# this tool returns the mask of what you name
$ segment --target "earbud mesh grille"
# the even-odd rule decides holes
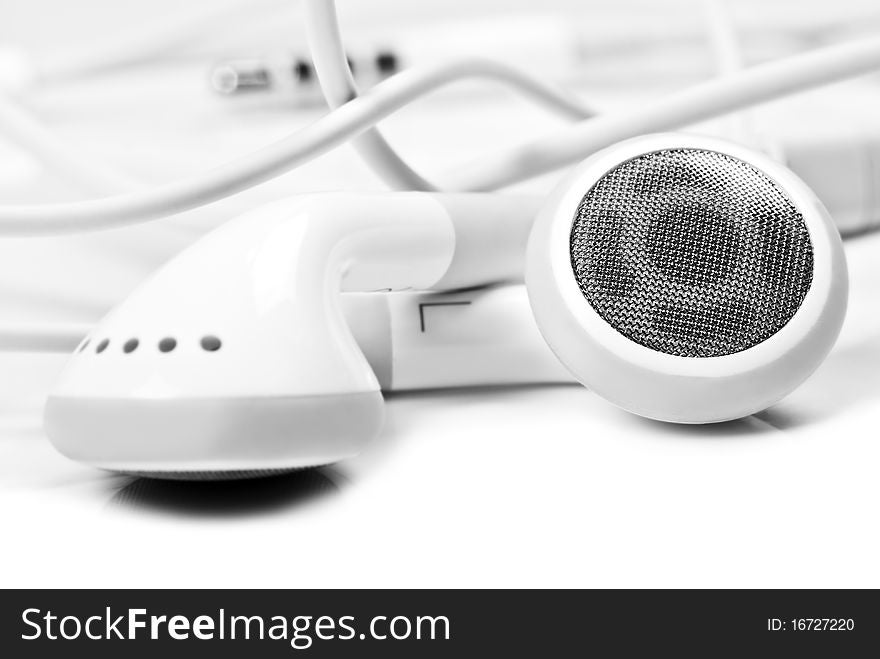
[[[711,357],[731,354],[753,347],[779,331],[796,313],[811,286],[813,271],[813,249],[803,217],[779,186],[759,170],[743,161],[715,152],[696,149],[670,149],[641,156],[621,164],[602,177],[582,199],[570,235],[571,262],[578,285],[587,301],[608,324],[636,343],[666,354],[691,357]]]

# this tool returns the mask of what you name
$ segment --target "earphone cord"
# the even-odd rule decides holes
[[[400,108],[443,85],[475,74],[473,59],[455,64],[403,71],[290,136],[264,148],[205,173],[150,189],[108,198],[64,204],[0,206],[0,234],[27,236],[77,232],[122,226],[164,217],[225,198],[283,173],[357,136]],[[880,67],[880,38],[875,37],[826,48],[758,66],[669,95],[645,108],[591,118],[560,131],[459,168],[461,185],[450,185],[449,189],[489,191],[557,169],[618,141],[644,133],[670,129],[723,114],[803,90],[866,73]]]
[[[305,0],[304,5],[309,49],[322,92],[331,109],[337,109],[359,95],[343,43],[334,2],[322,0]],[[385,139],[377,128],[373,127],[352,139],[351,144],[376,174],[392,189],[408,190],[437,191],[444,187],[428,181],[410,167]],[[508,84],[538,101],[542,101],[552,110],[574,120],[587,119],[597,114],[575,96],[510,67],[494,62],[474,62],[473,74],[481,70],[483,76]]]
[[[0,235],[34,236],[87,231],[122,226],[164,217],[220,200],[280,175],[364,133],[381,120],[437,88],[468,77],[486,77],[505,80],[536,99],[572,116],[586,114],[589,109],[542,83],[490,61],[468,59],[445,65],[403,71],[341,106],[291,136],[204,173],[148,189],[100,199],[58,204],[0,206]],[[617,141],[643,133],[671,129],[807,89],[866,73],[880,66],[880,38],[872,37],[756,66],[678,92],[633,111],[588,118],[560,131],[459,167],[454,181],[444,187],[451,190],[490,190],[500,188],[565,166]],[[326,53],[318,53],[324,72],[343,73],[325,60]],[[370,159],[377,160],[380,153],[370,151],[379,141],[366,144]],[[312,17],[318,22],[336,14],[325,11]],[[318,29],[335,33],[335,22]]]

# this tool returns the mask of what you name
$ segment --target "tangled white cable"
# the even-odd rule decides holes
[[[456,63],[404,71],[345,104],[293,135],[204,173],[150,189],[101,199],[61,204],[0,206],[0,234],[23,236],[78,232],[118,227],[164,217],[223,199],[284,173],[333,148],[359,136],[395,111],[441,86],[468,77],[502,78],[543,103],[550,103],[571,115],[587,110],[545,85],[492,62],[465,60]],[[556,133],[501,152],[460,168],[456,180],[446,187],[455,190],[493,190],[564,166],[618,141],[644,133],[675,128],[820,85],[863,74],[880,67],[880,38],[875,37],[819,50],[750,68],[673,94],[646,107],[628,112],[591,118]]]

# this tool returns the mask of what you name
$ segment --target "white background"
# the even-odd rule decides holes
[[[40,428],[41,402],[64,356],[0,355],[0,515],[3,526],[0,586],[279,586],[460,586],[879,587],[877,510],[880,494],[877,418],[880,407],[880,235],[867,235],[847,244],[852,286],[850,313],[837,347],[812,379],[784,402],[754,417],[717,426],[679,427],[634,418],[576,386],[413,393],[389,396],[386,429],[359,458],[332,467],[270,481],[212,485],[163,483],[110,475],[70,462],[51,449]],[[170,179],[246,152],[308,123],[321,109],[298,110],[283,99],[218,99],[205,88],[206,69],[215,58],[257,55],[253,39],[265,26],[171,60],[28,91],[20,100],[63,137],[151,183]],[[0,317],[3,322],[92,322],[151,270],[205,230],[257,202],[302,190],[382,187],[346,147],[259,189],[207,209],[149,226],[82,237],[35,241],[0,239]],[[441,172],[477,153],[553,129],[559,122],[498,89],[469,85],[425,101],[387,122],[387,134],[429,172]],[[56,56],[169,10],[173,3],[3,1],[0,37],[41,53]],[[767,129],[809,134],[859,126],[880,136],[876,113],[880,84],[872,78],[772,106],[760,115]],[[631,61],[594,56],[577,89],[604,109],[622,106],[709,75],[708,58],[692,43],[663,78],[639,76]],[[372,30],[395,35],[448,12],[498,15],[500,2],[445,4],[376,2],[373,16],[363,3],[341,3],[343,26],[356,37]],[[82,195],[5,142],[0,142],[0,202],[63,200]],[[297,35],[297,9],[260,1],[253,11],[278,12]],[[665,29],[695,22],[684,3],[672,3]],[[641,15],[648,3],[626,3],[615,26]],[[663,57],[680,48],[672,37],[658,46]],[[256,42],[284,47],[287,42],[275,25],[272,40]],[[577,3],[577,15],[587,24],[589,3]],[[523,186],[544,191],[553,176]],[[574,11],[574,3],[558,2],[552,8]],[[856,15],[867,3],[844,3]],[[608,18],[610,4],[594,4]],[[817,8],[817,25],[828,22]]]

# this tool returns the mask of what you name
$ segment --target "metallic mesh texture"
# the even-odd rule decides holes
[[[585,195],[575,216],[570,238],[571,263],[581,291],[594,310],[616,330],[638,344],[671,355],[703,358],[732,354],[755,346],[779,331],[799,309],[811,285],[813,273],[813,248],[802,216],[782,190],[763,173],[747,163],[719,153],[696,149],[670,149],[640,156],[620,165],[602,177]]]

